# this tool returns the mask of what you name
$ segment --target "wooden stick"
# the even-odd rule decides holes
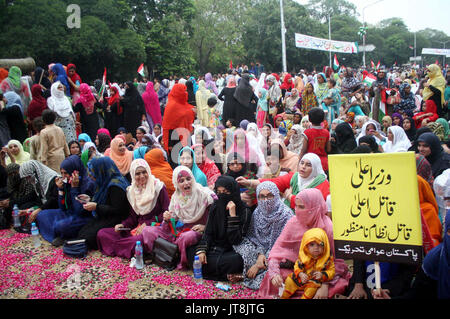
[[[39,82],[38,84],[40,85],[45,71],[43,70],[42,70]]]

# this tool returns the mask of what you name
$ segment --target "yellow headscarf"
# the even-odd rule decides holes
[[[312,228],[304,233],[301,244],[299,252],[299,260],[305,265],[307,270],[313,270],[311,266],[314,264],[314,261],[307,248],[307,245],[312,242],[316,242],[320,244],[324,243],[323,244],[324,252],[321,257],[315,261],[315,266],[314,269],[319,271],[323,269],[330,256],[330,247],[327,234],[323,229],[319,228]]]
[[[433,86],[441,91],[441,104],[443,105],[445,102],[444,95],[444,91],[446,86],[446,82],[444,77],[442,74],[441,69],[437,64],[433,64],[429,66],[428,67],[428,75],[429,79],[427,83]],[[422,94],[423,98],[425,101],[429,99],[433,94],[433,92],[428,88],[430,87],[425,87]]]

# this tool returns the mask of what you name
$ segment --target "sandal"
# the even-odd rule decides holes
[[[244,276],[241,274],[228,274],[227,277],[228,281],[233,282],[231,283],[236,283],[244,280]]]

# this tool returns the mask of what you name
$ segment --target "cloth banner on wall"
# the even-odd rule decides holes
[[[422,54],[435,55],[445,55],[446,57],[450,57],[450,49],[445,49],[427,48],[423,48],[422,50]]]
[[[358,46],[356,42],[350,42],[336,41],[325,39],[318,38],[296,33],[295,34],[296,47],[301,48],[311,49],[325,51],[330,51],[340,53],[346,53],[350,54],[354,53],[358,53]]]

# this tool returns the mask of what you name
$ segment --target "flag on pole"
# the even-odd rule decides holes
[[[100,89],[98,94],[100,99],[101,98],[102,98],[104,94],[106,88],[106,84],[107,70],[105,66],[104,73],[102,79],[102,85]]]
[[[145,77],[144,63],[142,63],[139,67],[137,71],[142,77]]]
[[[375,69],[375,65],[373,61],[371,59],[371,68],[374,69]]]
[[[334,57],[333,66],[334,70],[338,70],[339,68],[339,62],[335,53]]]
[[[378,61],[378,63],[376,67],[376,70],[379,70],[381,63],[380,65],[380,61]]]
[[[363,77],[363,81],[361,81],[369,87],[371,87],[373,83],[377,80],[376,76],[372,74],[367,72]]]
[[[229,69],[233,69],[232,59],[231,61],[230,59]]]
[[[410,49],[414,49],[413,46],[410,45],[409,47]]]

